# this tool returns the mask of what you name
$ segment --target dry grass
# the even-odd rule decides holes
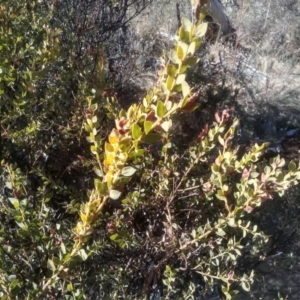
[[[266,75],[268,79],[264,87],[254,91],[255,100],[262,102],[267,105],[280,105],[283,109],[286,107],[299,107],[300,97],[300,87],[299,83],[300,75],[300,70],[299,29],[298,21],[300,14],[300,5],[299,1],[291,1],[275,0],[263,2],[257,1],[241,1],[235,1],[239,4],[239,9],[235,8],[228,12],[239,37],[239,41],[242,45],[251,49],[250,56],[248,60],[254,68]]]

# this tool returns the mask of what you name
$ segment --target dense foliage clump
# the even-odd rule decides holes
[[[0,247],[0,299],[172,299],[201,299],[212,288],[216,297],[229,299],[241,289],[249,291],[253,276],[251,270],[242,271],[239,266],[247,245],[251,244],[250,256],[254,258],[265,253],[267,237],[251,220],[251,212],[277,194],[281,195],[300,180],[300,167],[279,157],[267,161],[260,158],[267,144],[254,144],[246,151],[240,151],[233,141],[239,122],[230,108],[215,112],[213,123],[203,125],[195,138],[182,145],[176,131],[183,115],[190,114],[199,107],[199,94],[188,85],[186,71],[198,63],[197,51],[200,47],[207,30],[205,19],[206,5],[201,2],[195,6],[195,23],[183,18],[177,32],[174,47],[161,61],[157,84],[148,90],[145,96],[126,110],[121,108],[115,96],[114,86],[120,79],[109,55],[113,35],[120,37],[126,33],[126,23],[148,5],[142,1],[108,1],[98,5],[85,1],[54,2],[51,7],[44,1],[12,1],[0,5],[1,34],[0,39],[1,62],[0,69],[1,156]]]

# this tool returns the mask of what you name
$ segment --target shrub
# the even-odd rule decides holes
[[[82,201],[80,189],[69,185],[54,172],[54,165],[48,173],[42,168],[34,168],[34,162],[27,169],[12,163],[14,159],[7,154],[2,164],[1,232],[0,259],[1,276],[0,282],[2,299],[24,298],[89,299],[122,299],[146,296],[151,299],[189,299],[198,298],[210,287],[215,286],[216,293],[224,294],[229,300],[239,286],[249,291],[253,273],[243,274],[238,267],[246,242],[251,241],[253,256],[263,253],[267,238],[249,218],[250,213],[266,201],[270,201],[275,193],[281,195],[291,186],[297,184],[300,178],[300,166],[277,157],[267,162],[259,160],[267,144],[255,145],[246,153],[239,151],[232,142],[239,121],[232,118],[232,110],[216,111],[214,124],[204,126],[196,140],[192,140],[186,149],[176,141],[173,123],[177,115],[190,113],[198,107],[198,94],[193,92],[186,80],[186,70],[199,62],[195,55],[208,26],[204,21],[205,6],[198,6],[194,25],[184,17],[177,33],[177,41],[168,58],[162,58],[163,67],[159,75],[158,85],[149,90],[143,100],[130,106],[127,111],[119,109],[114,98],[108,95],[107,83],[105,79],[105,58],[98,59],[96,77],[88,77],[88,71],[78,75],[78,101],[87,100],[83,110],[71,110],[71,116],[80,118],[80,113],[84,114],[84,125],[93,159],[79,158],[86,166],[92,168],[95,174],[92,188],[88,192],[88,201]],[[67,144],[74,136],[79,139],[80,125],[72,123],[68,119],[63,135]],[[11,137],[14,132],[7,126],[8,135],[2,134],[6,142],[5,146],[16,141],[20,150],[27,145],[19,133],[17,140]],[[54,194],[66,198],[61,218],[54,216],[56,203]],[[1,104],[2,114],[8,118],[15,109]],[[103,116],[103,110],[115,123],[112,130],[107,130],[109,123]],[[36,124],[40,124],[49,111],[45,105]],[[48,31],[42,31],[42,38],[39,47],[44,47]],[[35,141],[38,127],[34,127],[31,132]],[[15,81],[10,78],[6,81],[9,88]],[[33,53],[33,57],[37,62],[41,57]],[[20,108],[25,117],[31,115]],[[38,150],[45,146],[41,140]],[[9,16],[2,13],[2,18]]]

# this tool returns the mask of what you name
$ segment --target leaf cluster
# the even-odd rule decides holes
[[[73,18],[79,12],[70,8],[77,1],[56,2],[50,7],[45,3],[13,1],[11,6],[0,5],[0,18],[6,27],[0,40],[1,54],[1,131],[2,146],[0,219],[0,299],[52,298],[60,299],[80,299],[100,297],[106,299],[162,298],[167,299],[196,299],[203,296],[210,287],[229,299],[235,296],[239,287],[249,291],[254,274],[249,270],[246,274],[238,268],[244,253],[246,241],[251,240],[253,256],[262,255],[268,238],[249,218],[250,213],[277,194],[281,195],[300,180],[300,166],[277,157],[266,163],[259,160],[267,144],[256,145],[242,155],[232,144],[239,121],[233,118],[231,110],[216,111],[214,123],[205,125],[183,152],[174,141],[174,118],[181,114],[190,114],[199,107],[199,96],[187,82],[186,71],[199,62],[195,54],[208,27],[204,21],[205,7],[198,7],[195,25],[183,17],[174,47],[167,57],[163,57],[157,86],[151,88],[140,102],[132,104],[127,110],[119,108],[107,75],[107,60],[102,42],[110,28],[104,28],[101,34],[92,35],[101,21],[88,2],[78,5],[87,5],[86,15],[79,15],[75,21],[58,19],[68,11]],[[109,1],[107,8],[116,13],[106,15],[97,7],[99,15],[104,15],[116,30],[122,23],[123,2]],[[145,3],[134,2],[138,12]],[[99,40],[93,44],[93,36]],[[76,27],[78,21],[83,27]]]

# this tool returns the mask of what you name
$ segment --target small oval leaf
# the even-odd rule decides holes
[[[159,117],[163,117],[166,114],[167,110],[163,102],[159,100],[157,103],[156,111],[156,115]]]
[[[184,60],[184,64],[190,67],[191,67],[195,66],[198,62],[199,60],[198,58],[194,56],[191,56],[189,57]]]
[[[153,123],[149,121],[145,121],[144,124],[144,130],[147,135],[151,130],[152,128],[152,125]]]
[[[171,61],[175,64],[179,64],[180,62],[179,58],[178,57],[177,53],[173,48],[170,52],[170,57]]]
[[[150,144],[158,142],[161,140],[161,136],[159,134],[155,133],[150,133],[143,138],[143,142],[150,143]]]
[[[121,196],[121,192],[117,190],[110,190],[109,197],[114,200],[116,200]]]
[[[167,89],[170,91],[172,91],[173,86],[174,82],[174,78],[170,76],[168,76],[166,84]]]
[[[288,170],[293,172],[294,171],[298,168],[297,167],[294,161],[290,161],[288,165]]]
[[[142,131],[140,127],[135,122],[132,126],[132,136],[135,140],[139,139],[142,134]]]
[[[174,77],[176,75],[177,69],[174,65],[168,64],[167,67],[167,74],[172,77]]]
[[[100,177],[103,177],[103,173],[100,169],[95,167],[94,170],[94,171],[96,174],[97,175]]]
[[[191,28],[193,24],[192,23],[189,19],[182,17],[181,21],[182,25],[182,26],[186,31],[190,31]]]
[[[129,166],[125,167],[124,167],[121,172],[121,175],[127,177],[129,177],[133,175],[136,171],[137,170],[133,167]]]
[[[187,82],[185,80],[184,83],[183,81],[181,85],[182,87],[182,93],[184,98],[190,94],[190,88]]]
[[[195,31],[195,36],[199,38],[203,37],[204,36],[206,32],[208,27],[208,23],[203,23],[198,26],[197,27]]]

